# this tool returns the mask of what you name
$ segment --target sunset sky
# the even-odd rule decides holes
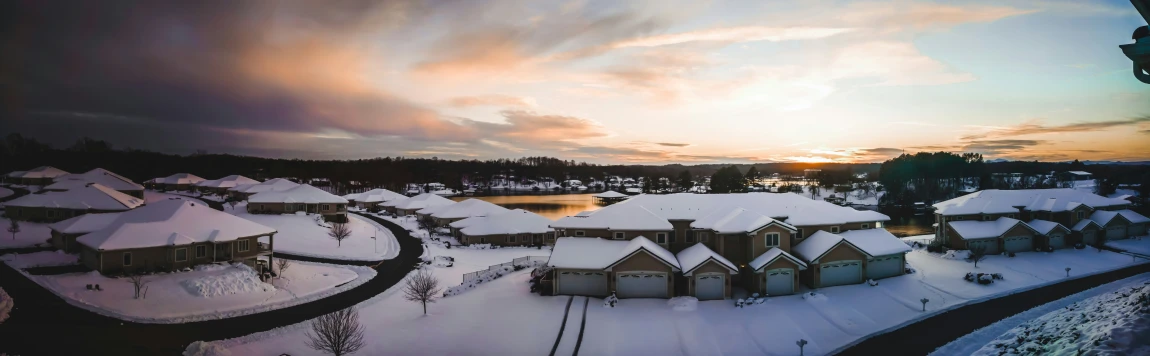
[[[178,153],[203,151],[290,158],[359,158],[403,156],[479,159],[544,155],[600,163],[684,163],[802,161],[878,162],[902,152],[949,150],[982,153],[991,158],[1038,160],[1150,160],[1150,86],[1138,82],[1117,45],[1129,43],[1133,29],[1146,24],[1128,1],[847,2],[829,1],[463,1],[362,2],[340,1],[150,1],[142,3],[27,1],[6,12],[9,24],[0,34],[1,133],[19,132],[63,147],[82,135],[108,140],[118,145]]]

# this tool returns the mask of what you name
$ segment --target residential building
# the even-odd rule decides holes
[[[255,194],[248,198],[247,211],[254,214],[288,214],[298,212],[322,215],[325,221],[340,222],[347,222],[347,200],[310,185],[303,184],[292,188],[280,191],[267,191]]]
[[[552,285],[554,294],[579,295],[602,297],[615,292],[619,298],[665,298],[675,295],[675,275],[682,270],[675,255],[663,247],[643,237],[636,237],[630,240],[610,240],[599,238],[587,238],[561,237],[557,241],[547,264],[553,268],[553,281]]]
[[[455,204],[456,202],[433,193],[425,193],[402,199],[398,199],[378,204],[384,209],[389,212],[402,216],[413,215],[418,211],[426,208],[446,205]]]
[[[294,188],[301,185],[287,178],[275,178],[263,182],[252,184],[239,184],[231,188],[226,191],[235,198],[246,199],[253,195],[264,192],[275,191],[282,191]]]
[[[88,183],[84,186],[63,191],[46,191],[25,195],[5,203],[5,216],[10,219],[42,222],[55,222],[81,215],[90,213],[117,212],[134,209],[145,204],[143,199],[128,195],[96,183]]]
[[[205,180],[204,178],[188,173],[177,173],[166,177],[154,178],[151,182],[157,189],[177,191],[189,191],[193,189],[196,184]]]
[[[144,186],[134,182],[127,178],[112,172],[101,168],[96,168],[84,173],[74,174],[67,174],[56,177],[53,183],[44,187],[43,190],[52,191],[64,191],[85,186],[89,183],[96,183],[128,195],[143,199]]]
[[[139,209],[115,214],[115,220],[104,217],[91,221],[91,225],[106,224],[101,228],[74,239],[80,246],[80,262],[87,267],[108,275],[158,271],[173,271],[201,264],[220,262],[240,262],[255,267],[257,257],[266,256],[271,263],[275,229],[187,200],[174,199],[155,202]],[[261,238],[267,238],[267,243],[259,242]]]
[[[77,237],[103,229],[120,217],[122,213],[118,212],[112,213],[90,213],[77,216],[48,225],[51,231],[51,237],[50,242],[55,248],[72,253],[79,252],[81,247],[76,241]]]
[[[507,212],[509,210],[498,205],[479,199],[467,199],[456,203],[429,207],[419,210],[416,212],[420,217],[429,216],[435,220],[438,226],[446,226],[451,223],[460,220],[471,217],[485,216]]]
[[[260,182],[254,179],[239,175],[230,175],[218,179],[208,180],[204,180],[195,184],[196,191],[206,194],[227,195],[229,189],[239,186],[259,184]]]
[[[483,216],[475,216],[448,223],[453,235],[457,237],[462,244],[489,244],[501,246],[525,246],[551,244],[555,242],[554,232],[549,225],[554,221],[537,214],[520,209],[498,212]]]
[[[343,197],[349,201],[349,206],[355,206],[362,209],[376,209],[378,204],[394,200],[408,198],[405,195],[381,188],[377,188],[363,192],[344,195]]]
[[[5,177],[5,181],[10,184],[21,185],[25,185],[42,186],[51,184],[55,178],[68,174],[68,172],[49,166],[41,166],[25,171],[15,171],[8,173]]]
[[[1082,171],[1069,171],[1063,172],[1057,174],[1058,179],[1061,181],[1082,181],[1093,180],[1093,177],[1091,173]]]

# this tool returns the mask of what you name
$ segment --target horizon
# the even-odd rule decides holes
[[[1150,161],[1150,89],[1130,76],[1130,62],[1116,46],[1130,42],[1130,30],[1146,23],[1127,1],[900,2],[716,3],[681,5],[579,1],[539,3],[508,0],[492,2],[437,3],[413,2],[311,4],[307,3],[21,3],[14,12],[14,29],[0,36],[0,44],[19,63],[2,103],[2,134],[19,133],[62,148],[84,135],[123,146],[181,155],[201,151],[271,158],[342,159],[398,157],[483,160],[541,155],[598,164],[640,164],[879,163],[905,152],[976,152],[991,160],[1062,162],[1071,161]]]

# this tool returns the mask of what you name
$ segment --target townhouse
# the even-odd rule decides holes
[[[144,199],[128,195],[96,183],[86,183],[81,187],[74,188],[64,191],[45,191],[25,195],[5,203],[5,215],[8,219],[41,222],[55,222],[81,215],[90,213],[113,212],[127,211],[144,205]]]
[[[5,175],[5,182],[10,184],[23,185],[28,185],[41,186],[51,184],[56,178],[70,173],[50,166],[41,166],[25,171],[14,171]]]
[[[267,191],[255,194],[248,198],[247,212],[254,214],[288,214],[298,212],[321,215],[325,221],[338,222],[347,222],[347,200],[310,185],[303,184],[292,188],[280,191]]]
[[[407,197],[399,193],[394,192],[387,189],[379,188],[374,189],[363,192],[344,195],[343,197],[349,201],[349,206],[355,206],[361,209],[376,209],[379,204],[390,201],[407,198]]]
[[[555,235],[550,225],[553,221],[543,216],[521,209],[506,210],[488,215],[471,217],[452,222],[448,226],[452,229],[452,234],[458,238],[459,242],[466,245],[473,244],[489,244],[501,246],[525,246],[551,244],[555,243]]]
[[[177,191],[189,191],[193,189],[196,184],[205,180],[204,178],[188,173],[178,173],[164,177],[156,178],[150,181],[157,189]]]
[[[385,211],[401,216],[413,215],[418,211],[427,208],[453,204],[456,202],[433,193],[424,193],[418,195],[402,199],[397,199],[379,204]]]
[[[438,226],[448,226],[450,223],[471,217],[476,217],[485,216],[507,212],[507,209],[495,204],[479,199],[467,199],[456,203],[429,207],[416,211],[416,214],[421,217],[429,216],[434,219]]]
[[[96,183],[128,195],[143,199],[144,186],[118,174],[112,172],[101,168],[96,168],[84,173],[74,174],[67,174],[56,177],[52,183],[44,187],[43,190],[50,191],[64,191],[85,186],[90,183]]]
[[[274,178],[266,181],[253,184],[240,184],[226,190],[233,198],[246,199],[258,193],[273,191],[281,191],[294,188],[300,185],[300,184],[285,178]]]
[[[229,189],[239,186],[259,184],[259,181],[240,175],[230,175],[218,179],[208,180],[204,180],[195,184],[195,189],[200,192],[206,194],[227,195]]]

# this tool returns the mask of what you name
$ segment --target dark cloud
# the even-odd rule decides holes
[[[989,140],[971,141],[966,143],[961,150],[965,152],[971,152],[996,155],[1000,154],[1009,153],[1029,148],[1035,146],[1047,143],[1047,141],[1037,140]]]
[[[689,143],[680,143],[660,142],[659,142],[654,143],[661,146],[676,147],[686,147],[692,145]]]
[[[904,152],[904,149],[892,148],[876,148],[862,149],[856,152],[857,154],[871,156],[885,156],[898,155]]]
[[[971,135],[963,136],[962,140],[976,140],[989,138],[1010,137],[1035,134],[1056,133],[1066,133],[1096,131],[1111,128],[1118,127],[1139,125],[1143,123],[1150,122],[1150,115],[1122,120],[1114,120],[1091,122],[1085,122],[1063,125],[1049,126],[1033,121]]]

